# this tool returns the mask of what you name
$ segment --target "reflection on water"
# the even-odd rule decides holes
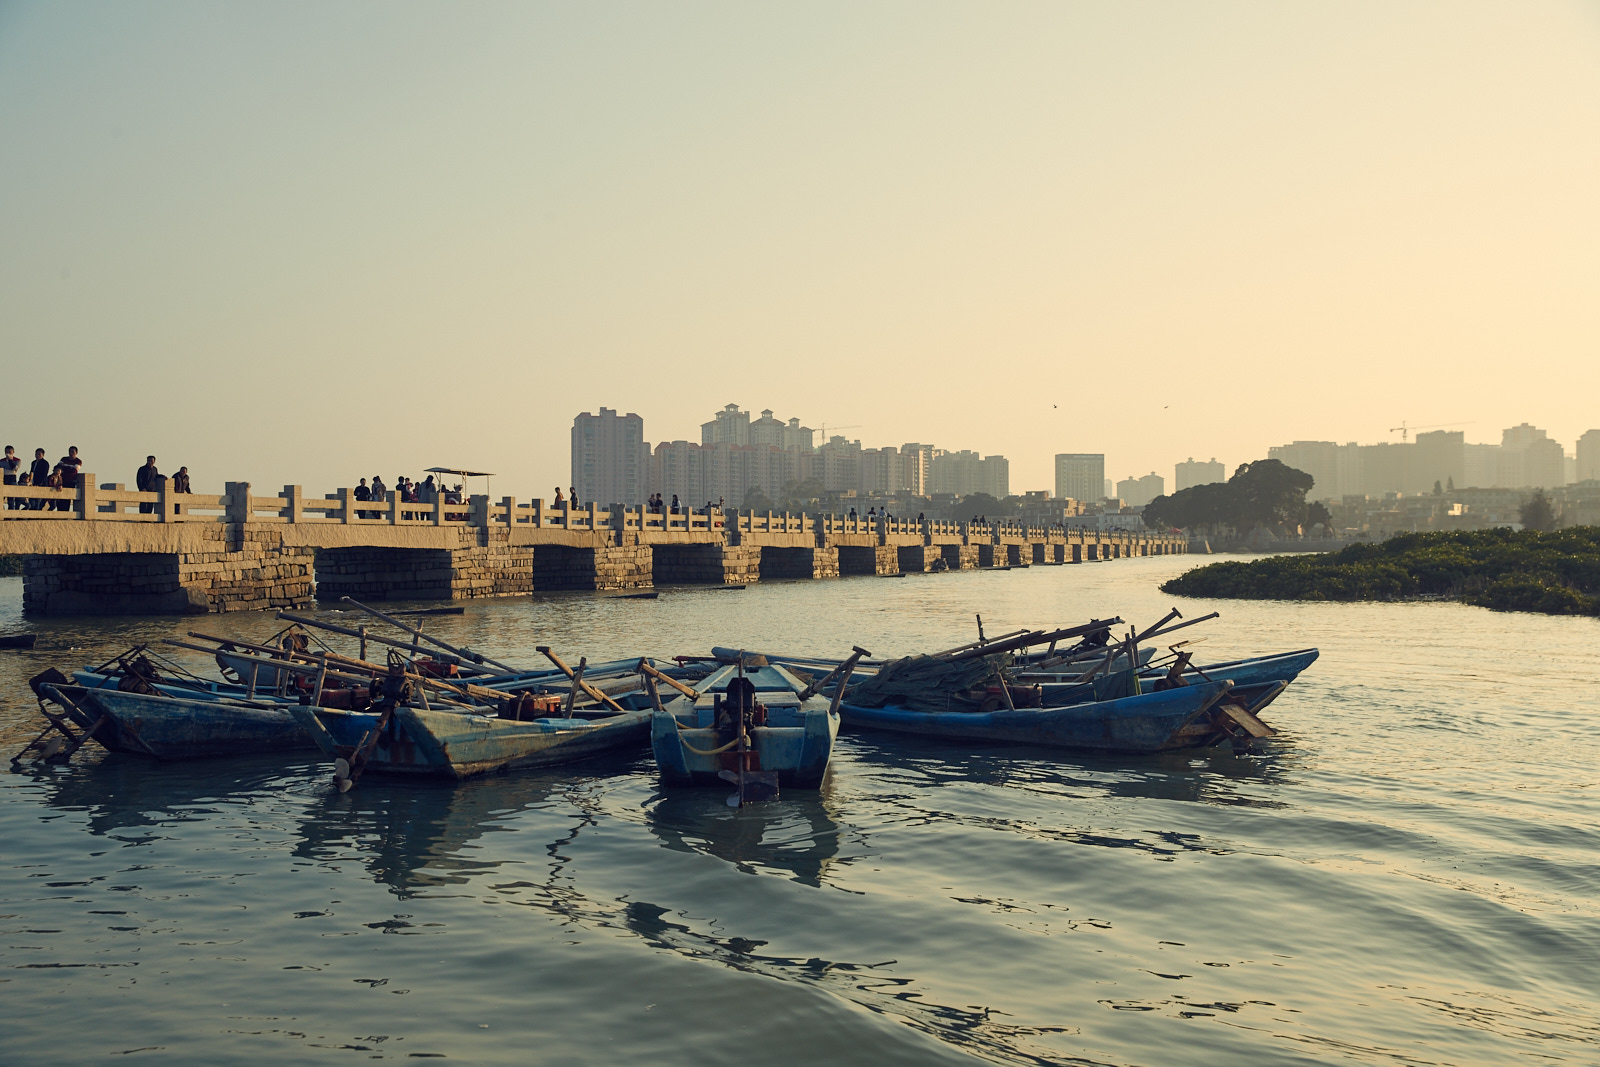
[[[777,801],[730,809],[716,789],[682,789],[665,791],[647,810],[645,823],[665,848],[681,852],[704,853],[729,862],[741,873],[753,875],[764,869],[790,872],[795,880],[811,886],[822,886],[831,860],[839,855],[841,828],[832,813],[831,786],[826,780],[819,790],[789,790]]]
[[[319,863],[354,850],[371,876],[403,898],[447,886],[463,885],[500,867],[491,850],[471,847],[487,833],[512,829],[516,814],[560,796],[569,779],[547,773],[529,773],[481,778],[459,783],[397,779],[364,782],[363,787],[341,794],[329,786],[300,822],[293,855]]]

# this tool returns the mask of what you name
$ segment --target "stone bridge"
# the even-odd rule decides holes
[[[628,590],[675,583],[744,584],[759,581],[1074,563],[1187,552],[1181,535],[1072,528],[705,510],[662,514],[622,504],[559,509],[510,497],[471,496],[465,503],[403,503],[391,491],[384,500],[360,502],[347,487],[316,500],[294,485],[271,497],[255,496],[249,483],[231,481],[222,495],[132,491],[84,473],[76,490],[5,486],[2,494],[21,506],[0,511],[0,554],[24,557],[24,610],[44,614],[161,614],[277,608],[305,603],[315,597],[464,599],[557,590]]]

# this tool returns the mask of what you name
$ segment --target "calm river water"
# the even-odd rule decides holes
[[[718,1064],[959,1062],[1155,1064],[1594,1064],[1600,1061],[1600,803],[1595,746],[1598,621],[1501,614],[1450,604],[1354,605],[1176,601],[1187,616],[1216,608],[1204,659],[1317,646],[1323,657],[1266,714],[1283,734],[1259,757],[1204,754],[1112,759],[846,733],[823,789],[732,812],[722,790],[662,792],[646,752],[456,785],[394,782],[373,774],[342,796],[314,757],[162,766],[87,750],[71,765],[0,775],[0,998],[6,1063],[81,1062],[116,1054],[209,1063],[439,1057],[469,1062]],[[856,642],[879,654],[932,650],[972,639],[975,611],[991,633],[1115,614],[1146,626],[1174,603],[1156,585],[1199,560],[1181,557],[1023,570],[664,591],[656,602],[558,594],[480,604],[429,625],[515,663],[536,663],[535,643],[590,660],[705,651],[712,643],[841,656]],[[0,652],[0,732],[7,757],[32,730],[31,672],[103,659],[127,644],[195,630],[262,636],[280,625],[265,615],[194,619],[40,620],[37,652]],[[20,625],[20,579],[0,579],[0,632]]]

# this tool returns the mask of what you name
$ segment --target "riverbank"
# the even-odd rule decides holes
[[[1162,592],[1196,597],[1317,601],[1385,601],[1447,598],[1502,611],[1525,611],[1562,615],[1600,615],[1600,527],[1590,526],[1543,533],[1505,529],[1401,535],[1382,542],[1357,544],[1323,555],[1276,556],[1249,562],[1222,562],[1196,568],[1162,584]]]

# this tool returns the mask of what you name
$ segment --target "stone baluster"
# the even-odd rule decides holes
[[[343,487],[338,490],[337,497],[341,506],[341,523],[350,525],[354,520],[354,499],[351,488]]]
[[[98,502],[97,498],[98,488],[93,473],[80,473],[78,477],[78,500],[77,504],[78,512],[77,518],[81,520],[90,520],[95,518],[98,511]]]
[[[285,485],[282,494],[286,501],[286,505],[282,512],[291,524],[297,524],[304,521],[305,509],[303,487],[298,485]]]
[[[226,498],[226,522],[233,524],[245,524],[251,522],[253,509],[251,493],[251,484],[247,482],[226,482],[225,486]]]

